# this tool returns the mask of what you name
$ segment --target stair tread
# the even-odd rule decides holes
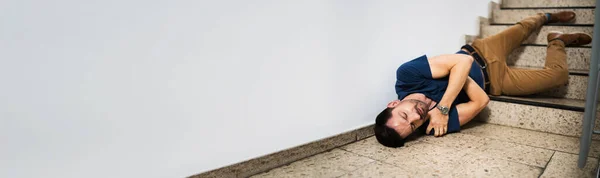
[[[569,75],[573,75],[588,76],[589,74],[589,70],[577,69],[569,69]],[[509,67],[519,69],[543,69],[543,67],[525,66],[519,66],[509,65]]]
[[[513,24],[525,18],[538,13],[550,13],[562,11],[572,11],[576,13],[576,19],[573,23],[563,24],[566,25],[594,25],[594,8],[567,8],[569,9],[564,8],[544,9],[502,9],[498,3],[492,2],[492,15],[491,22],[501,24]]]
[[[529,8],[552,7],[594,7],[595,5],[595,0],[538,0],[534,1],[526,0],[503,0],[501,6],[503,8]]]
[[[530,95],[532,96],[490,96],[490,100],[498,101],[514,103],[529,105],[544,107],[554,108],[559,109],[563,109],[583,112],[585,105],[585,101],[583,100],[563,98],[557,98],[542,96]]]

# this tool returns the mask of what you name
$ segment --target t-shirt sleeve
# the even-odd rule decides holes
[[[450,111],[449,112],[449,117],[448,124],[447,133],[459,132],[460,130],[460,124],[458,114],[458,110],[455,108],[457,107],[451,107]],[[432,129],[429,134],[430,135],[434,135],[434,130]],[[429,121],[425,123],[425,124],[429,124]],[[428,126],[423,127],[426,129],[427,127]]]
[[[410,83],[422,81],[424,79],[432,79],[432,76],[428,61],[427,62],[427,57],[428,56],[424,55],[422,56],[405,63],[398,68],[397,73],[397,78],[398,82],[406,83]]]
[[[449,133],[456,132],[460,131],[460,125],[458,113],[458,110],[453,106],[450,111],[449,114],[449,118],[447,132]]]

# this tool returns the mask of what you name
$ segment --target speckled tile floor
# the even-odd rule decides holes
[[[419,136],[408,142],[405,147],[393,149],[384,147],[378,144],[373,136],[360,141],[323,153],[253,176],[257,178],[268,177],[408,177],[562,177],[595,177],[598,160],[600,144],[594,144],[588,162],[584,169],[577,168],[578,138],[489,124],[477,123],[470,123],[459,133],[450,134],[440,138],[429,136]]]

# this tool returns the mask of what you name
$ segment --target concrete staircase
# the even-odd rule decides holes
[[[586,167],[582,169],[577,168],[577,155],[579,151],[579,137],[582,131],[582,123],[591,53],[590,45],[581,47],[570,47],[566,49],[570,76],[568,85],[549,91],[526,97],[492,96],[488,107],[481,112],[474,121],[463,127],[460,133],[449,134],[441,138],[426,136],[413,137],[403,148],[389,148],[381,146],[373,137],[372,126],[370,126],[302,146],[298,148],[255,159],[219,170],[198,175],[192,177],[381,177],[595,177],[600,155],[600,136],[593,136],[592,145]],[[470,44],[474,39],[490,36],[514,24],[525,17],[541,12],[552,12],[566,10],[576,11],[577,19],[575,23],[546,25],[524,42],[522,46],[511,54],[508,60],[509,66],[519,68],[543,68],[545,60],[547,43],[546,35],[549,31],[582,32],[592,34],[595,0],[503,0],[501,4],[491,3],[491,19],[480,18],[480,34],[476,36],[466,36],[466,42]],[[265,166],[274,160],[285,164]],[[596,119],[596,130],[600,130],[600,123]],[[289,155],[297,156],[291,160]],[[311,151],[297,151],[305,149]],[[317,153],[316,148],[321,148]]]
[[[570,74],[569,79],[569,84],[555,89],[532,96],[523,97],[493,96],[489,105],[476,119],[483,122],[556,134],[577,137],[581,135],[583,113],[588,79],[588,75],[591,53],[591,47],[587,45],[582,47],[567,47],[568,62]],[[521,47],[513,52],[507,61],[510,67],[519,68],[543,68],[545,60],[547,43],[546,35],[551,31],[574,32],[583,32],[592,34],[594,13],[593,5],[595,1],[585,0],[552,1],[548,0],[528,1],[504,0],[503,4],[491,3],[492,14],[490,19],[480,18],[480,38],[490,36],[514,24],[524,17],[541,12],[552,12],[566,10],[576,11],[577,18],[575,23],[546,25],[526,39]],[[466,36],[467,43],[478,37]],[[595,125],[600,129],[600,124]],[[596,136],[596,140],[600,138]]]

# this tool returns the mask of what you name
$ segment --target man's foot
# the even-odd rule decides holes
[[[552,13],[546,13],[547,23],[565,23],[570,22],[575,19],[576,15],[573,11],[560,11],[562,12]]]
[[[549,42],[555,40],[560,40],[564,42],[566,46],[578,46],[587,44],[591,43],[592,39],[593,38],[589,35],[584,33],[570,33],[570,34],[559,32],[550,32],[547,37],[548,41]]]

